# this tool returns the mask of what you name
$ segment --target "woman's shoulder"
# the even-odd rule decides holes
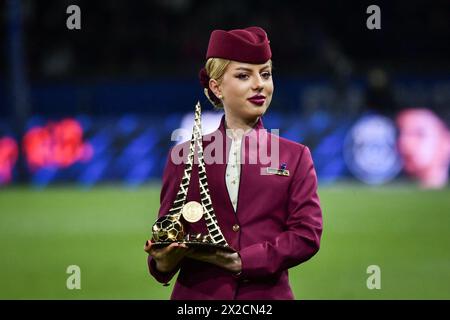
[[[278,138],[278,144],[279,152],[280,156],[284,159],[289,159],[295,163],[301,163],[299,162],[305,163],[312,162],[312,155],[310,150],[308,146],[304,144],[285,138],[274,135],[277,140]]]
[[[291,149],[294,151],[303,151],[307,146],[298,142],[282,137],[278,136],[279,135],[270,134],[274,139],[278,139],[280,148],[288,149],[290,150]]]

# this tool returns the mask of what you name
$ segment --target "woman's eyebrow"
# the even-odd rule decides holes
[[[243,67],[238,67],[234,70],[237,71],[247,71],[249,72],[254,71],[252,69]],[[263,67],[259,70],[261,71],[265,69],[270,68],[270,65],[267,65]]]
[[[246,71],[251,71],[249,72],[254,71],[252,69],[243,67],[238,67],[234,70],[239,71],[237,70]]]

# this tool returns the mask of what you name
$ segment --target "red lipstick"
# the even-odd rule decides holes
[[[259,106],[263,105],[265,101],[266,97],[263,95],[258,94],[246,99],[249,101]]]

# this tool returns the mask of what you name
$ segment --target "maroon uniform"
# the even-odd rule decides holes
[[[250,134],[246,134],[242,143],[242,159],[237,209],[235,213],[228,194],[225,178],[227,162],[206,164],[207,179],[213,204],[219,225],[229,245],[238,251],[242,262],[242,272],[237,276],[229,271],[214,265],[188,258],[184,258],[173,272],[161,273],[156,268],[155,261],[149,255],[148,264],[150,272],[160,283],[167,283],[179,271],[171,299],[251,299],[294,299],[288,278],[288,269],[310,259],[319,249],[322,230],[322,213],[317,192],[317,179],[310,151],[306,146],[281,138],[270,133],[258,136],[257,148],[265,144],[271,150],[270,139],[278,139],[279,161],[289,171],[289,175],[261,174],[269,165],[251,161],[252,149],[256,147],[247,141],[256,133],[266,132],[260,119]],[[175,164],[170,154],[169,155],[163,177],[159,216],[167,214],[175,199],[184,169],[184,163]],[[224,117],[216,133],[202,137],[205,154],[209,144],[214,142],[211,136],[222,136],[225,143],[217,144],[222,146],[224,156],[229,154],[230,138],[225,134]],[[194,164],[187,200],[200,202],[199,186],[197,165]],[[202,221],[187,225],[188,233],[207,233],[206,224]],[[189,142],[174,147],[171,154],[178,154]]]

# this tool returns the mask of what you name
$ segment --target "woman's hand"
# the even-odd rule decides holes
[[[199,249],[190,251],[186,254],[186,257],[209,263],[216,265],[232,272],[237,273],[241,272],[242,266],[241,260],[239,254],[235,252],[232,253],[218,249],[210,251],[211,250],[203,250]]]
[[[156,268],[161,272],[166,273],[172,271],[178,264],[192,249],[190,249],[184,244],[180,244],[175,242],[170,244],[166,247],[157,249],[153,247],[153,244],[150,240],[145,243],[144,249],[148,254],[152,256],[156,263]]]

